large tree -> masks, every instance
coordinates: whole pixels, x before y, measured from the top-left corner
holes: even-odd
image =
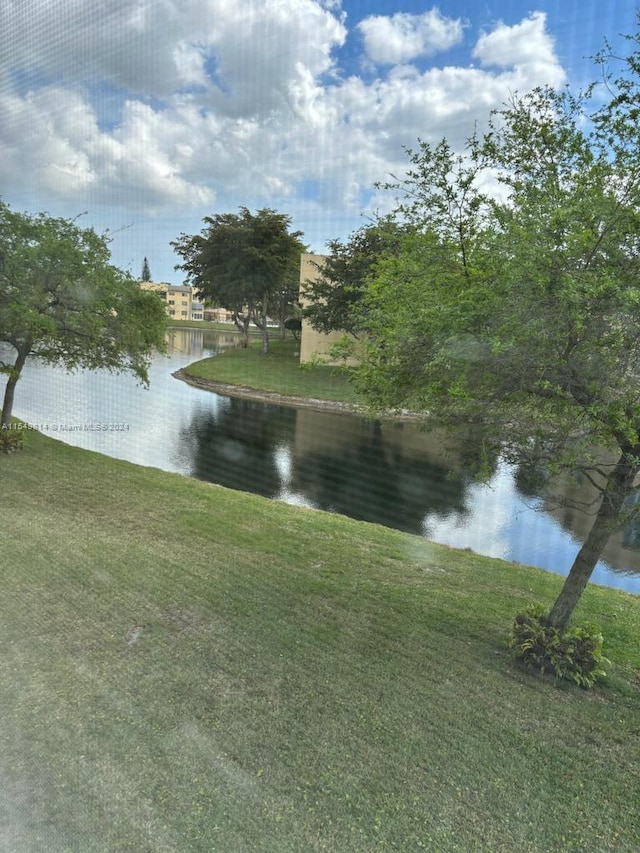
[[[0,368],[7,376],[1,419],[2,428],[8,428],[11,419],[15,388],[28,357],[51,363],[58,363],[70,370],[81,367],[133,372],[143,383],[148,381],[147,371],[150,355],[155,349],[163,347],[166,322],[164,307],[156,294],[143,292],[132,278],[111,265],[108,238],[89,228],[82,228],[73,220],[53,218],[45,214],[32,215],[14,211],[0,201],[0,342],[5,344]]]
[[[245,207],[241,207],[238,214],[226,213],[204,218],[205,227],[199,235],[182,234],[172,245],[177,254],[183,258],[183,263],[175,267],[186,273],[188,282],[196,289],[200,297],[231,311],[236,325],[243,334],[243,345],[248,346],[248,329],[251,321],[261,330],[264,355],[269,351],[267,319],[271,314],[279,316],[291,290],[291,280],[299,277],[300,255],[307,249],[300,240],[301,231],[290,232],[291,218],[268,208],[262,209],[253,214]]]
[[[582,509],[593,514],[593,525],[546,620],[551,626],[564,631],[611,533],[629,520],[630,500],[640,468],[640,153],[638,131],[640,112],[640,54],[637,39],[621,73],[611,75],[608,55],[598,57],[606,83],[581,95],[544,88],[517,97],[493,115],[488,133],[472,137],[462,155],[455,155],[446,141],[434,146],[423,142],[409,154],[411,163],[407,178],[392,185],[405,194],[396,216],[414,226],[398,253],[380,261],[366,295],[370,335],[358,382],[369,397],[380,408],[411,406],[428,412],[434,422],[492,424],[504,457],[523,466],[545,461],[588,478],[598,488],[598,502]],[[616,451],[612,465],[599,463],[598,447]]]

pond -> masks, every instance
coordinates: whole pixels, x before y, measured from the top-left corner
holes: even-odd
[[[156,355],[151,366],[149,390],[142,387],[130,376],[83,370],[70,375],[58,368],[30,363],[16,388],[15,415],[62,441],[129,461],[187,475],[294,504],[332,511],[425,536],[438,542],[566,574],[590,524],[590,518],[568,508],[557,508],[542,494],[524,494],[516,471],[501,463],[487,484],[475,484],[469,472],[475,460],[474,436],[462,433],[453,439],[438,433],[425,433],[413,425],[378,424],[354,415],[272,405],[219,395],[189,386],[171,375],[180,367],[238,344],[236,334],[203,330],[173,330],[167,355]],[[606,551],[592,581],[640,594],[640,537],[634,528],[612,536]],[[586,488],[572,483],[562,486],[566,494]],[[119,425],[120,429],[100,429],[103,424]]]

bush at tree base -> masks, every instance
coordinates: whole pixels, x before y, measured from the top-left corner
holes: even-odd
[[[0,432],[0,453],[8,454],[22,449],[24,445],[24,432],[2,429]]]
[[[557,679],[571,680],[583,688],[589,688],[599,679],[606,675],[603,666],[610,663],[603,653],[603,636],[594,625],[580,625],[572,626],[563,633],[545,623],[547,614],[542,604],[529,605],[525,612],[517,615],[513,623],[511,646],[515,651],[516,658],[523,662],[527,667],[538,669],[542,674],[551,672]]]

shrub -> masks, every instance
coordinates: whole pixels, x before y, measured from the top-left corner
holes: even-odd
[[[583,688],[590,688],[598,678],[605,676],[604,665],[611,663],[603,656],[603,638],[597,627],[590,625],[572,626],[563,634],[546,623],[546,612],[542,605],[532,605],[524,612],[515,617],[511,645],[515,652],[517,658],[530,668],[537,668],[542,673],[551,673],[558,679],[571,680]]]
[[[24,445],[24,432],[8,429],[2,429],[0,432],[0,452],[7,454],[22,449]]]
[[[329,354],[332,360],[337,361],[342,361],[343,365],[346,366],[348,360],[354,357],[356,350],[356,341],[352,338],[345,334],[343,334],[338,340],[333,343],[330,349]]]
[[[301,318],[297,317],[287,317],[284,322],[284,328],[290,331],[297,342],[299,340],[302,326]]]
[[[301,370],[312,370],[316,367],[326,365],[327,359],[322,357],[318,353],[314,352],[308,361],[299,364]]]

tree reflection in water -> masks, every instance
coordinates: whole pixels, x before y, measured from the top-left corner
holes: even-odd
[[[340,415],[330,415],[230,398],[215,412],[201,412],[194,415],[189,428],[182,430],[182,438],[191,458],[193,476],[231,488],[253,492],[270,498],[277,497],[285,488],[313,507],[423,535],[426,514],[465,516],[467,512],[467,489],[480,465],[480,443],[465,441],[463,457],[458,453],[457,458],[463,465],[453,465],[445,458],[438,461],[432,452],[428,453],[429,438],[420,436],[424,449],[422,453],[416,452],[416,446],[405,447],[396,427]],[[285,484],[277,462],[277,453],[287,448],[290,470]]]
[[[338,452],[315,452],[296,459],[292,481],[293,487],[304,494],[317,507],[358,519],[382,524],[408,532],[420,534],[424,532],[423,521],[426,514],[433,512],[444,515],[455,512],[463,516],[467,511],[465,496],[468,479],[459,471],[455,471],[426,459],[406,456],[398,445],[385,442],[382,428],[372,425],[370,431],[363,431],[358,442],[346,448],[341,446]]]
[[[280,477],[274,455],[284,428],[292,431],[295,420],[295,410],[282,407],[273,407],[238,398],[226,398],[225,405],[220,407],[217,412],[196,412],[189,427],[181,430],[181,439],[189,449],[192,460],[192,476],[230,488],[250,492],[271,498],[276,497],[280,489]]]

